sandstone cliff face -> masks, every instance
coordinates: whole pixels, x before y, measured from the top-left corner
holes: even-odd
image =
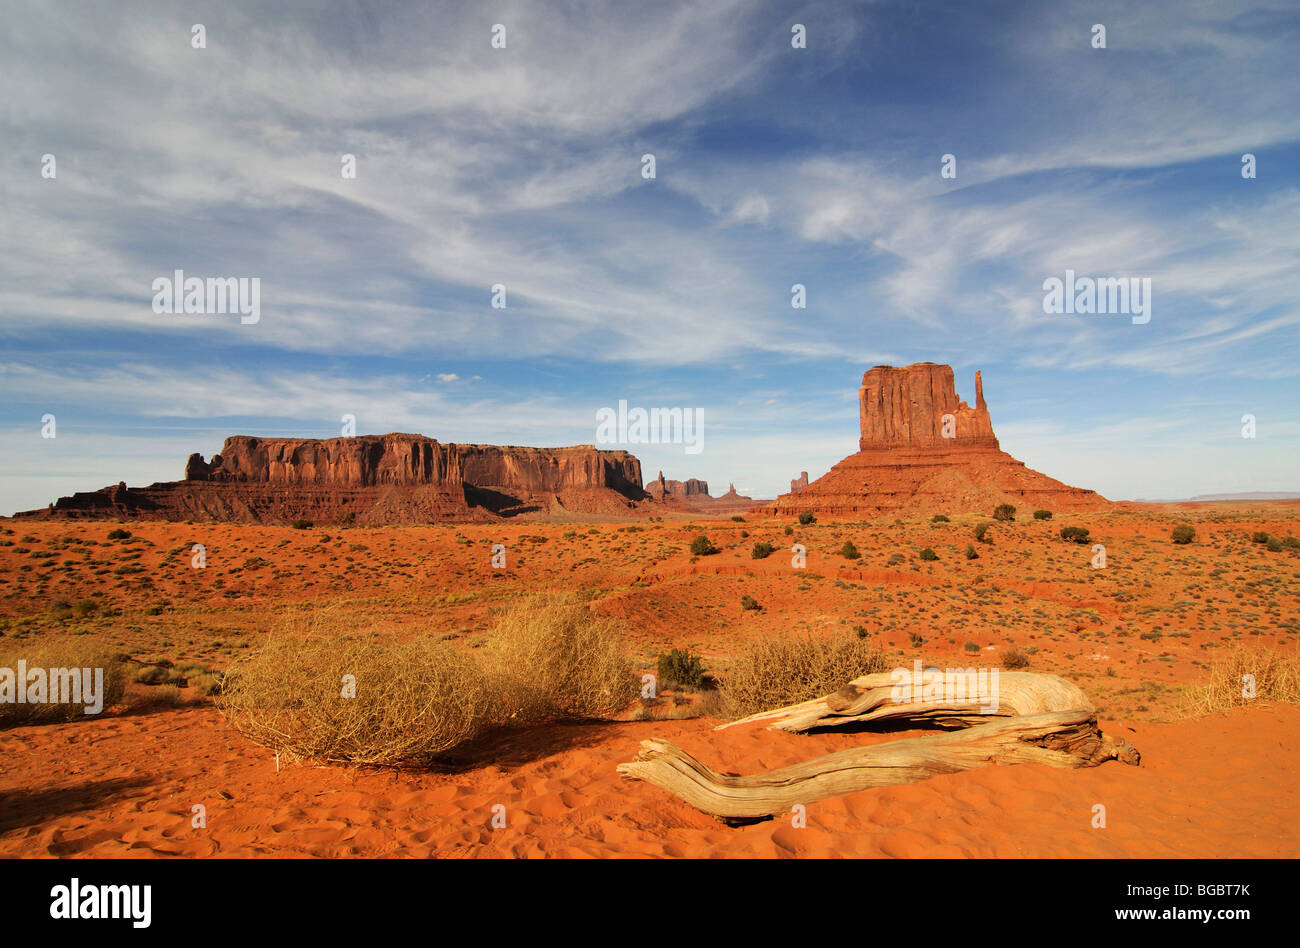
[[[521,513],[567,511],[611,513],[633,508],[642,498],[640,461],[626,451],[604,451],[588,445],[552,449],[442,443],[416,434],[392,434],[329,439],[268,439],[246,436],[227,437],[221,452],[207,462],[196,453],[186,463],[184,481],[160,483],[144,488],[115,487],[59,499],[50,512],[55,515],[157,519],[198,519],[240,522],[284,522],[302,518],[319,523],[399,524],[448,519],[479,519]]]
[[[860,416],[860,450],[834,466],[830,472],[810,484],[792,480],[791,491],[763,510],[784,516],[805,510],[834,515],[875,515],[888,512],[908,514],[973,511],[990,513],[998,504],[1009,503],[1022,509],[1081,510],[1106,506],[1110,503],[1094,492],[1070,486],[1031,469],[1001,450],[994,434],[979,372],[975,375],[976,401],[974,408],[957,398],[951,366],[920,362],[906,367],[877,366],[865,372],[859,392]]]
[[[904,367],[877,366],[865,372],[859,392],[861,433],[859,449],[899,447],[936,447],[956,445],[978,445],[999,448],[984,399],[981,374],[976,372],[976,405],[973,409],[956,396],[952,366],[931,363],[919,363]]]

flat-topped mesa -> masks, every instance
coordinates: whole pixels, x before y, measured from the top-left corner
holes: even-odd
[[[980,372],[975,373],[976,404],[973,408],[957,397],[952,366],[923,362],[903,367],[877,366],[865,372],[859,392],[860,420],[860,451],[881,448],[950,448],[957,446],[999,447],[984,398]]]
[[[186,467],[186,479],[255,484],[352,487],[435,485],[448,488],[473,487],[500,487],[551,492],[567,489],[606,488],[640,494],[640,463],[626,451],[604,451],[590,445],[548,448],[443,443],[421,435],[395,433],[324,439],[268,439],[249,436],[227,437],[221,452],[205,465],[200,455],[192,455]]]
[[[444,443],[419,435],[394,433],[317,440],[231,436],[210,462],[193,453],[185,465],[185,480],[128,489],[124,484],[61,498],[46,510],[24,512],[21,517],[86,517],[286,524],[300,519],[320,524],[394,525],[456,520],[481,520],[526,514],[570,516],[575,512],[622,514],[637,510],[647,495],[641,486],[640,460],[625,451],[598,449],[592,445],[546,448]]]

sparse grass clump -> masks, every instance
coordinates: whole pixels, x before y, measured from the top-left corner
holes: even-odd
[[[965,551],[965,557],[969,560],[979,559],[979,555],[973,545],[968,544]]]
[[[741,596],[741,606],[742,610],[751,611],[761,610],[762,606],[751,596],[746,594]]]
[[[687,650],[675,648],[666,653],[659,655],[657,663],[657,677],[660,685],[672,685],[692,689],[700,689],[705,683],[705,671],[701,657]]]
[[[721,677],[721,710],[728,718],[738,718],[769,709],[818,697],[836,691],[857,677],[887,670],[890,666],[885,654],[860,637],[773,637],[755,639]]]
[[[14,644],[0,654],[0,678],[0,728],[34,724],[62,723],[92,718],[85,713],[87,696],[79,691],[84,678],[80,669],[92,668],[92,682],[95,669],[103,668],[103,692],[101,713],[122,700],[127,682],[122,662],[107,652],[67,641],[24,647]],[[25,661],[29,676],[26,694],[31,694],[31,670],[40,668],[46,673],[44,703],[16,703],[16,689],[24,684],[17,681],[17,667],[20,660]],[[50,680],[54,669],[76,670],[78,685],[74,690],[67,676],[60,675],[57,683]],[[52,702],[54,697],[80,698],[76,701]]]
[[[974,529],[974,537],[977,541],[987,543],[992,543],[991,539],[988,535],[988,529],[990,525],[987,523],[979,523]]]
[[[1184,710],[1189,716],[1216,713],[1263,699],[1300,705],[1300,655],[1293,651],[1286,655],[1269,648],[1238,645],[1217,654],[1211,663],[1209,679],[1205,684],[1189,689],[1185,696]],[[1254,698],[1246,697],[1252,683]]]

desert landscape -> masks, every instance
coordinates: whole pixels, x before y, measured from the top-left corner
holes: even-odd
[[[161,937],[435,938],[451,921],[522,941],[565,913],[580,934],[745,940],[749,933],[822,937],[869,919],[869,938],[1044,937],[1137,925],[1169,937],[1288,918],[1286,867],[1300,857],[1300,109],[1300,8],[1257,0],[981,3],[977,0],[727,0],[447,2],[15,0],[3,12],[0,211],[0,917],[15,939],[43,944],[150,930]],[[866,882],[845,879],[846,860],[869,860]]]
[[[11,856],[477,856],[1292,857],[1300,840],[1294,815],[1300,727],[1296,674],[1300,607],[1300,501],[1120,504],[1038,474],[999,450],[980,382],[974,409],[956,398],[948,365],[870,368],[859,386],[860,451],[794,492],[744,508],[658,476],[643,490],[635,456],[571,447],[530,468],[512,461],[536,450],[474,446],[474,477],[427,461],[448,454],[411,436],[291,443],[228,440],[220,462],[190,458],[184,482],[79,495],[0,522],[0,665],[104,665],[122,681],[104,713],[41,721],[8,703],[0,739],[0,854]],[[1140,751],[1140,763],[1060,768],[1035,761],[937,772],[810,801],[801,814],[726,821],[621,770],[646,740],[669,742],[721,774],[757,775],[830,754],[937,737],[932,721],[798,734],[731,720],[832,693],[864,674],[926,667],[988,669],[1065,679],[1099,732]]]

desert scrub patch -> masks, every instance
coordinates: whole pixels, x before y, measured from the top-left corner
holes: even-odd
[[[698,689],[704,686],[706,679],[702,658],[688,650],[673,648],[668,652],[658,656],[656,671],[660,685],[674,685],[685,688]]]
[[[992,515],[995,520],[1011,522],[1015,520],[1016,507],[1010,504],[998,504],[994,510]]]
[[[608,717],[625,709],[637,697],[637,685],[623,632],[614,620],[591,611],[589,605],[571,594],[551,597],[535,596],[522,600],[500,615],[488,634],[483,654],[489,681],[501,696],[502,713],[497,723],[536,724],[552,720]]]
[[[842,557],[852,560],[860,558],[861,554],[855,544],[850,540],[845,540],[843,544],[837,552]]]
[[[816,518],[812,511],[805,510],[799,513],[797,518],[799,525],[808,525],[816,523]]]
[[[858,676],[889,670],[890,665],[884,653],[860,637],[794,636],[769,636],[753,640],[720,677],[720,710],[724,716],[734,719],[777,707],[819,697],[838,690]]]
[[[1039,520],[1051,520],[1053,516],[1051,511],[1039,509],[1035,511],[1033,515],[1034,519]]]
[[[946,515],[942,514],[935,514],[931,519],[931,523],[945,523],[950,522],[950,518]]]
[[[102,709],[106,710],[121,701],[125,690],[126,678],[123,663],[106,650],[66,641],[45,643],[26,647],[14,642],[0,652],[0,668],[11,669],[16,679],[17,665],[20,660],[25,662],[28,671],[39,668],[47,672],[45,698],[53,697],[48,676],[52,669],[76,669],[81,680],[80,668],[103,669]],[[0,702],[0,728],[24,725],[69,722],[88,718],[84,693],[80,702],[51,703],[17,703],[13,694],[7,694]]]
[[[919,557],[922,561],[937,561],[939,558],[936,553],[932,548],[927,547],[920,550]]]
[[[763,541],[758,541],[752,546],[751,555],[751,559],[763,559],[771,555],[775,550],[775,546],[769,542]]]
[[[1283,653],[1267,647],[1235,645],[1216,652],[1210,663],[1208,681],[1190,688],[1183,695],[1182,710],[1188,717],[1210,714],[1245,705],[1260,699],[1300,705],[1300,656],[1294,651]]]
[[[1189,525],[1179,525],[1172,530],[1171,537],[1172,541],[1177,544],[1189,544],[1195,539],[1196,535],[1194,528]]]
[[[720,549],[712,544],[708,537],[704,534],[700,534],[692,540],[690,547],[690,551],[694,556],[712,555],[720,552]]]
[[[754,611],[761,610],[762,606],[751,596],[747,594],[742,596],[740,602],[742,610],[749,611]]]
[[[1090,529],[1074,526],[1067,526],[1061,528],[1059,532],[1060,537],[1064,540],[1081,544],[1087,544],[1089,540]]]
[[[1023,651],[1014,647],[1005,652],[1002,656],[1002,666],[1006,669],[1012,670],[1025,668],[1029,666],[1030,660],[1027,654]]]
[[[489,723],[493,697],[485,673],[474,659],[454,647],[419,635],[405,642],[357,631],[333,612],[313,617],[286,632],[268,638],[262,647],[230,666],[215,701],[230,725],[241,735],[288,758],[389,766],[420,765],[480,734]]]

